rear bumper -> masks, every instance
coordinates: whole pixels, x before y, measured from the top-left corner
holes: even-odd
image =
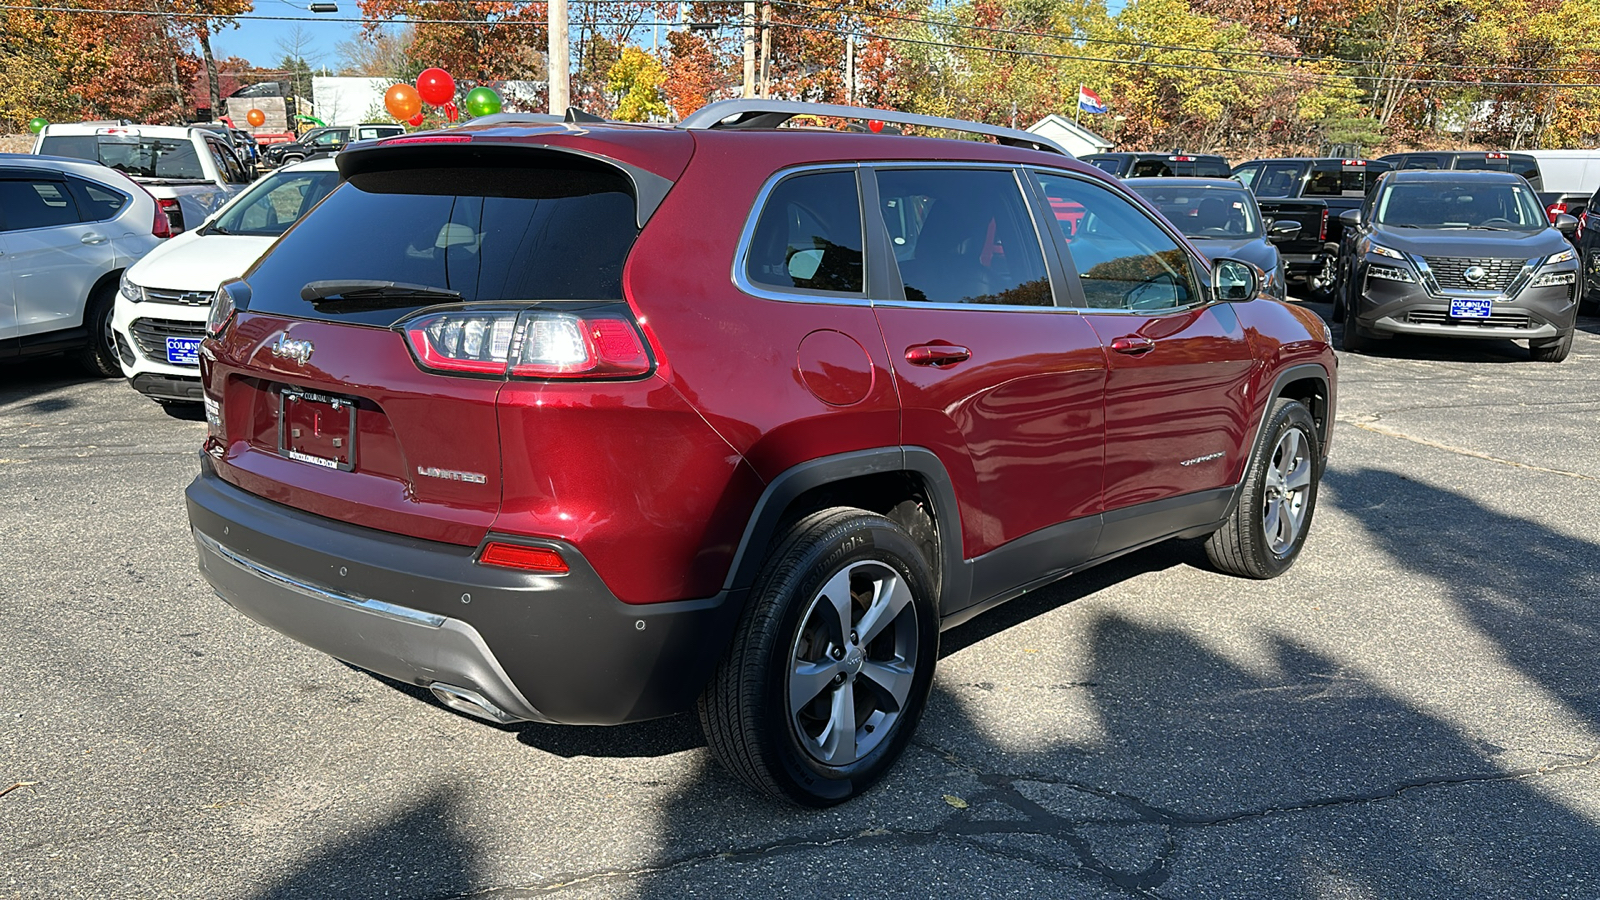
[[[725,651],[742,605],[742,592],[693,601],[631,605],[616,600],[574,546],[556,540],[524,541],[558,550],[571,568],[569,575],[553,577],[476,565],[477,548],[417,540],[318,517],[254,496],[221,480],[202,456],[201,474],[187,487],[186,498],[203,575],[224,600],[255,621],[350,664],[433,691],[450,706],[499,722],[522,720],[576,724],[613,724],[670,715],[690,708]]]

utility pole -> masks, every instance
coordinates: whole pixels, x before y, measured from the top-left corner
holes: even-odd
[[[755,98],[756,56],[755,0],[746,0],[744,7],[743,87],[742,98]]]
[[[845,78],[846,100],[846,105],[855,105],[855,67],[854,63],[855,51],[855,37],[853,33],[846,36]]]
[[[762,2],[762,16],[760,62],[760,97],[764,99],[770,97],[770,67],[771,45],[771,2]]]
[[[548,13],[547,88],[550,114],[563,115],[570,105],[570,68],[567,0],[548,0]]]

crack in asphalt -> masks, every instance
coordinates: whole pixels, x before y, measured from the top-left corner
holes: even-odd
[[[837,846],[916,846],[952,840],[991,856],[1079,877],[1090,876],[1101,886],[1130,897],[1166,900],[1157,890],[1170,879],[1182,834],[1188,830],[1232,825],[1277,816],[1395,800],[1418,790],[1519,781],[1600,764],[1600,748],[1578,760],[1507,771],[1429,778],[1395,783],[1380,789],[1208,815],[1188,814],[1156,805],[1127,793],[1036,773],[1006,774],[986,772],[938,745],[915,739],[912,745],[974,775],[983,788],[964,799],[970,811],[997,804],[1021,816],[1017,819],[978,818],[955,811],[936,827],[919,829],[879,827],[790,838],[753,846],[688,853],[644,867],[563,874],[543,883],[499,887],[448,896],[457,900],[515,900],[548,895],[576,887],[664,874],[715,861],[739,862]],[[1161,846],[1146,866],[1136,870],[1101,860],[1085,827],[1149,827],[1161,836]],[[1128,815],[1072,816],[1055,814],[1022,793],[1021,786],[1029,784],[1062,787],[1124,807]],[[1071,858],[1062,858],[987,839],[1007,837],[1034,837],[1059,841],[1072,851]]]

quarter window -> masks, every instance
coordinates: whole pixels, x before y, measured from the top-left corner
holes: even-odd
[[[922,302],[1042,306],[1054,305],[1050,284],[1037,232],[1012,170],[937,169],[882,169],[877,172],[880,206],[904,287],[906,300]]]
[[[861,212],[855,171],[851,170],[794,175],[780,182],[770,193],[756,225],[746,259],[746,277],[754,284],[779,288],[857,294],[864,290]]]
[[[1106,189],[1074,178],[1041,172],[1038,177],[1041,189],[1053,206],[1074,203],[1085,211],[1071,234],[1065,222],[1057,218],[1064,238],[1070,238],[1070,246],[1063,248],[1069,265],[1078,274],[1088,309],[1147,311],[1180,308],[1194,304],[1203,298],[1187,253],[1172,237],[1129,201]]]
[[[127,196],[108,187],[87,181],[71,178],[69,182],[82,216],[82,220],[88,222],[108,220],[115,217],[129,200]]]

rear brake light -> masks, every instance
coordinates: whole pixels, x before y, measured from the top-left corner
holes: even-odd
[[[406,144],[433,143],[464,143],[473,141],[470,135],[420,135],[418,136],[407,136],[388,139],[381,142],[379,146],[390,146]]]
[[[1319,229],[1319,242],[1325,242],[1327,238],[1329,216],[1329,212],[1325,207],[1321,213]]]
[[[1509,158],[1508,154],[1502,153],[1491,152],[1486,154],[1486,159],[1507,159]]]
[[[1367,164],[1365,160],[1351,160],[1347,159],[1341,161],[1341,165],[1345,167],[1363,167]]]
[[[541,309],[525,310],[462,310],[428,314],[403,324],[407,340],[419,363],[426,369],[450,373],[546,378],[613,378],[648,374],[651,362],[635,327],[619,314],[574,314]]]
[[[523,546],[498,542],[489,542],[479,557],[479,564],[536,572],[553,575],[568,574],[569,568],[559,553],[549,548]]]
[[[1567,212],[1568,208],[1567,204],[1563,201],[1557,201],[1547,206],[1546,210],[1548,219],[1550,224],[1554,225],[1558,216]]]
[[[1169,161],[1187,162],[1191,162],[1195,160],[1194,156],[1180,155],[1169,157]]]
[[[157,199],[158,210],[167,218],[169,225],[169,234],[183,231],[183,220],[179,200],[172,198]]]

